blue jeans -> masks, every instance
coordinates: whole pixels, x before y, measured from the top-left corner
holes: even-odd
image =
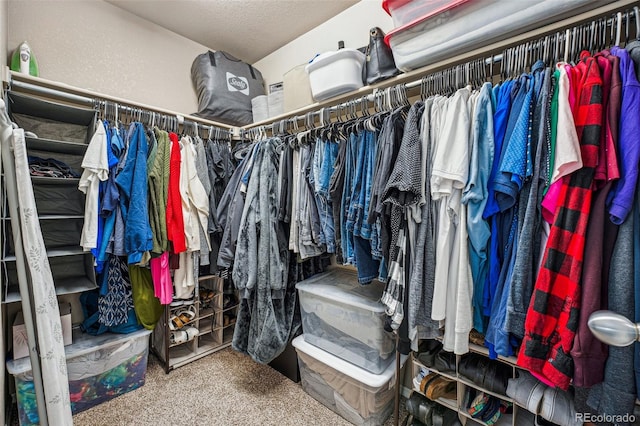
[[[356,154],[354,165],[355,166],[353,178],[350,184],[351,192],[350,197],[350,201],[347,212],[347,229],[355,235],[360,235],[360,230],[359,226],[356,226],[356,220],[359,215],[358,211],[363,209],[364,200],[361,200],[361,195],[364,185],[366,146],[364,133],[361,132],[357,134],[354,144],[353,152]]]
[[[378,278],[380,270],[380,262],[372,257],[371,252],[371,246],[370,241],[355,235],[353,239],[357,271],[358,271],[358,279],[360,284],[369,284],[373,279]]]
[[[333,213],[333,207],[329,193],[330,181],[338,151],[338,145],[331,142],[318,139],[316,143],[313,165],[314,188],[321,227],[324,237],[322,242],[326,245],[326,249],[328,253],[336,253],[336,248],[335,233]]]
[[[357,154],[357,134],[351,133],[347,144],[345,163],[345,178],[340,213],[340,219],[342,242],[342,248],[345,264],[355,264],[354,243],[353,226],[349,227],[347,221],[353,193],[353,186],[355,177]]]
[[[375,133],[367,131],[360,135],[359,143],[361,144],[358,151],[358,157],[357,161],[358,167],[357,181],[354,188],[354,201],[351,206],[349,213],[353,223],[353,234],[369,240],[371,239],[372,228],[368,221],[369,206],[371,199],[371,190],[373,182],[373,175],[375,166],[376,146],[376,142]]]

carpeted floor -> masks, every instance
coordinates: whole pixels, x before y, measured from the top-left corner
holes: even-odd
[[[300,386],[270,367],[256,363],[247,357],[228,348],[165,374],[157,359],[150,354],[145,386],[74,416],[74,426],[159,425],[271,425],[276,426],[296,425],[347,426],[351,424],[306,394]],[[392,416],[384,425],[391,426],[394,422]]]

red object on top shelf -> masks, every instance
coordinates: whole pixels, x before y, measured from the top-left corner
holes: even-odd
[[[451,9],[471,0],[382,0],[382,8],[391,16],[395,27],[402,27],[433,16]]]

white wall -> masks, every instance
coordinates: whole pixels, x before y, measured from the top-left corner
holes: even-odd
[[[110,95],[187,114],[197,112],[197,99],[191,83],[190,70],[192,62],[197,55],[207,51],[207,47],[185,38],[100,0],[63,0],[49,1],[27,0],[8,0],[8,41],[6,46],[10,54],[23,40],[28,42],[38,62],[41,77]]]
[[[8,62],[7,46],[8,30],[7,26],[8,12],[8,5],[7,0],[0,0],[0,68],[4,68],[4,67]],[[0,78],[2,78],[2,72],[4,71],[0,70]]]
[[[262,74],[268,89],[268,84],[282,81],[282,75],[295,66],[307,62],[313,58],[315,54],[337,49],[339,40],[345,41],[345,47],[357,48],[367,45],[369,38],[369,28],[376,26],[380,27],[385,33],[390,31],[394,26],[391,18],[382,8],[382,0],[362,0],[335,17],[296,39],[255,63],[254,65]]]

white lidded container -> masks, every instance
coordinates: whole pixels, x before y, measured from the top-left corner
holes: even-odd
[[[396,383],[394,362],[380,374],[373,374],[334,356],[308,343],[303,335],[296,338],[291,342],[297,353],[302,387],[312,397],[353,424],[360,426],[369,426],[382,425],[391,414],[393,410]],[[402,363],[407,359],[403,356]]]
[[[385,284],[375,281],[365,286],[358,284],[356,271],[336,268],[325,273],[316,275],[295,285],[299,294],[303,331],[307,342],[372,373],[378,374],[386,370],[393,360],[395,352],[395,341],[392,333],[385,331],[384,326],[387,317],[384,306],[380,301]]]
[[[363,86],[362,71],[365,59],[365,55],[356,49],[344,48],[336,51],[326,52],[318,56],[304,68],[309,75],[310,84],[313,98],[317,101],[321,101],[359,88]]]

